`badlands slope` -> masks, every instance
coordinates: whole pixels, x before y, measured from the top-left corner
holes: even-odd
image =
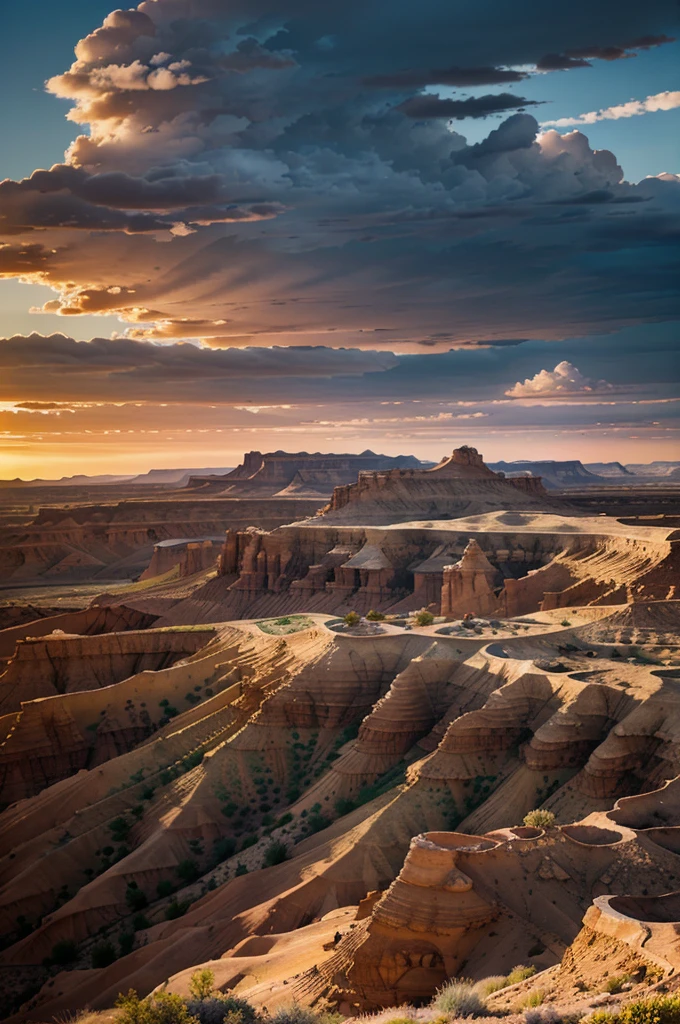
[[[427,1000],[447,977],[506,974],[519,962],[536,967],[535,984],[575,995],[616,972],[669,980],[680,967],[680,620],[675,533],[661,520],[633,525],[559,512],[538,489],[524,493],[479,465],[469,449],[435,479],[435,488],[470,506],[466,518],[382,521],[393,484],[400,507],[420,481],[404,469],[375,483],[381,510],[343,490],[325,516],[272,531],[228,534],[217,578],[189,577],[173,598],[168,580],[157,583],[163,599],[154,613],[154,583],[106,606],[1,630],[0,777],[5,808],[0,816],[1,1011],[12,1021],[44,1021],[85,1008],[108,1009],[131,986],[144,996],[160,985],[184,995],[196,966],[209,965],[219,986],[270,1010],[292,1003],[335,1006],[347,1014]],[[348,628],[333,613],[355,607],[366,612],[369,600],[389,618]],[[535,808],[553,813],[554,824],[527,828],[522,819]],[[430,605],[435,621],[422,626],[408,613]],[[500,492],[509,507],[478,508]],[[358,521],[357,504],[367,504],[367,522]]]

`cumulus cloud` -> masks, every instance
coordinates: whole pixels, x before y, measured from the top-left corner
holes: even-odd
[[[551,126],[560,127],[591,124],[604,120],[615,120],[643,115],[652,112],[673,110],[680,107],[680,91],[667,91],[648,96],[643,100],[637,100],[633,99],[628,102],[589,112],[573,117],[567,117],[543,122],[543,126]]]
[[[614,391],[613,385],[604,380],[595,380],[583,375],[570,361],[564,360],[555,366],[553,371],[543,369],[532,377],[516,383],[513,387],[505,391],[506,395],[512,398],[529,399],[557,399],[583,395],[601,395]]]

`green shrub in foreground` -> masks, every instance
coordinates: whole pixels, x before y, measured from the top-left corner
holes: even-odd
[[[551,828],[555,823],[555,814],[551,811],[539,809],[535,809],[530,812],[524,817],[523,822],[525,826],[540,828]]]
[[[125,995],[119,995],[116,1005],[120,1012],[118,1017],[117,1024],[198,1024],[198,1018],[191,1015],[185,1002],[179,995],[161,992],[141,1000],[135,990],[131,990]]]

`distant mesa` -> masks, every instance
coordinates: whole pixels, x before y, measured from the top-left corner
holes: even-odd
[[[385,456],[367,450],[359,454],[290,453],[279,451],[267,453],[253,451],[246,453],[242,464],[224,476],[193,474],[188,482],[188,487],[226,496],[329,497],[336,486],[354,481],[361,471],[389,470],[395,468],[423,469],[429,465],[412,456]]]

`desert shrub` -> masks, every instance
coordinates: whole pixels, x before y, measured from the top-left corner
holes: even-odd
[[[527,1008],[527,1009],[540,1006],[543,1002],[545,998],[545,991],[537,989],[530,992],[521,1000],[520,1004],[521,1008]]]
[[[216,863],[220,863],[233,855],[236,851],[236,841],[231,837],[227,837],[215,840],[213,848],[213,859]]]
[[[134,916],[132,924],[134,931],[143,930],[149,928],[151,924],[147,917],[143,913],[139,913]]]
[[[248,874],[248,869],[246,865],[239,861],[237,864],[235,871],[235,877],[240,876]]]
[[[246,1000],[230,995],[217,994],[201,999],[187,999],[186,1004],[189,1011],[201,1024],[253,1024],[258,1020],[257,1012]]]
[[[140,890],[136,882],[132,881],[127,886],[125,897],[126,903],[132,912],[137,912],[143,910],[148,906],[148,900],[144,892]]]
[[[133,932],[124,932],[119,934],[118,938],[120,954],[121,957],[126,956],[133,951],[135,940],[135,936]]]
[[[611,994],[616,994],[620,992],[624,984],[630,980],[629,975],[623,975],[621,976],[613,976],[607,979],[605,986],[607,992]]]
[[[159,898],[164,898],[172,894],[175,888],[174,884],[169,879],[165,879],[158,882],[156,889],[157,894]]]
[[[527,1010],[524,1015],[525,1024],[561,1024],[562,1019],[554,1008],[549,1007],[541,1009],[536,1008]]]
[[[490,976],[475,983],[475,991],[484,998],[504,988],[509,984],[506,976],[499,975],[497,976]]]
[[[189,990],[192,997],[196,1000],[201,1000],[208,999],[212,994],[214,990],[214,972],[207,968],[193,972],[189,984]]]
[[[506,979],[507,985],[513,985],[532,977],[536,972],[536,968],[532,966],[527,967],[523,965],[516,965],[508,975]]]
[[[366,615],[366,619],[369,621],[382,621],[386,618],[384,614],[375,610],[371,609]]]
[[[266,850],[263,861],[263,867],[273,866],[284,862],[288,857],[288,850],[285,844],[279,841],[273,841]]]
[[[358,624],[361,620],[361,616],[355,611],[349,611],[343,618],[344,623],[349,626],[354,626]],[[285,1024],[287,1023],[282,1021],[280,1024]],[[299,1022],[299,1024],[304,1024],[304,1022]],[[293,1022],[289,1022],[289,1024],[293,1024]]]
[[[433,1008],[442,1013],[457,1016],[482,1016],[486,1011],[484,1000],[471,982],[453,980],[446,983],[437,993],[432,1003]]]
[[[426,609],[422,609],[416,613],[414,617],[415,621],[418,626],[427,626],[434,623],[434,615]]]
[[[200,874],[198,865],[196,861],[188,857],[177,865],[176,872],[180,879],[186,883],[190,883],[196,880]]]
[[[76,958],[78,953],[76,944],[72,941],[68,940],[64,940],[55,944],[52,948],[50,959],[53,964],[60,966],[64,966],[73,962]]]
[[[131,990],[125,995],[120,994],[115,1004],[120,1011],[117,1020],[117,1024],[197,1024],[197,1018],[191,1015],[185,1002],[179,995],[161,992],[140,1000],[135,990]]]
[[[270,1017],[270,1024],[318,1024],[317,1017],[313,1010],[295,1003],[288,1007],[282,1007]]]
[[[109,825],[109,830],[111,833],[113,839],[117,842],[122,842],[126,840],[131,829],[131,825],[124,817],[120,816],[112,821]]]
[[[91,961],[93,968],[105,968],[114,962],[117,958],[116,950],[111,942],[106,941],[96,945],[92,951]]]
[[[567,619],[565,619],[560,622],[560,626],[567,627],[571,626],[571,621]]]
[[[175,900],[166,907],[165,916],[167,920],[173,920],[177,919],[185,914],[190,906],[189,902],[179,902]]]
[[[555,823],[555,814],[550,811],[539,809],[535,809],[528,813],[523,820],[524,825],[539,828],[551,828]]]
[[[616,1024],[680,1024],[680,994],[669,996],[659,996],[646,1000],[640,1000],[624,1005],[616,1015]]]

